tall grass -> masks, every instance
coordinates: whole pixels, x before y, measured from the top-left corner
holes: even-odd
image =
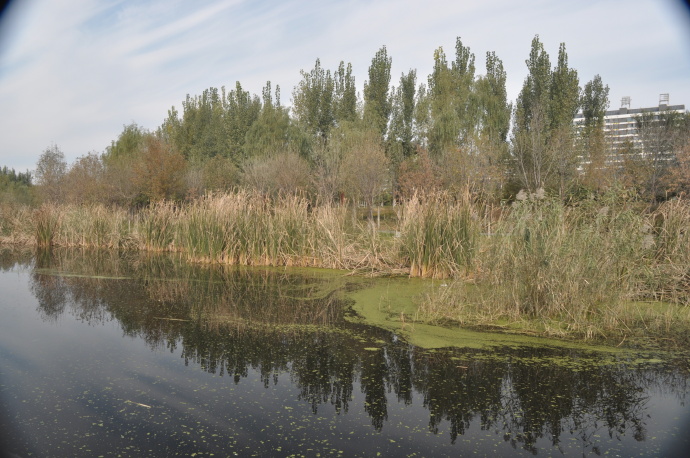
[[[415,196],[403,206],[400,225],[401,240],[400,253],[405,263],[409,265],[410,276],[442,278],[460,275],[469,271],[476,252],[477,243],[481,230],[478,210],[467,194],[462,197],[457,199],[445,194],[434,194],[426,196]]]
[[[556,200],[528,201],[519,203],[506,211],[493,236],[482,236],[475,259],[476,283],[471,285],[461,282],[439,290],[425,301],[420,313],[428,319],[445,319],[481,325],[501,323],[513,327],[518,321],[533,327],[538,322],[537,331],[555,335],[575,335],[588,338],[623,333],[635,334],[640,325],[650,332],[664,332],[660,327],[662,323],[667,327],[669,320],[639,308],[642,300],[671,301],[677,304],[687,303],[690,283],[690,243],[687,232],[690,206],[684,201],[669,202],[652,214],[647,214],[612,193],[598,200],[589,200],[570,207]],[[685,317],[686,325],[690,327],[690,313],[668,309],[663,316]]]
[[[124,210],[119,208],[108,208],[102,205],[92,205],[90,206],[75,206],[63,207],[60,212],[62,221],[61,228],[56,240],[56,244],[64,246],[77,247],[88,247],[119,248],[125,245],[129,235],[128,213]]]
[[[142,249],[150,251],[173,251],[177,248],[174,243],[176,240],[176,227],[179,215],[174,202],[165,201],[161,201],[152,204],[139,213],[135,221],[136,237]]]
[[[672,302],[679,304],[690,304],[690,206],[688,201],[679,199],[664,203],[652,214],[648,225],[649,231],[646,237],[653,250],[654,261],[649,268],[644,270],[644,295],[655,300]]]
[[[36,245],[39,247],[49,247],[53,245],[58,233],[60,226],[61,212],[59,208],[55,208],[49,205],[43,205],[34,211],[33,216],[35,239]]]

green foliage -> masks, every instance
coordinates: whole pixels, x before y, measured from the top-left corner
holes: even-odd
[[[352,66],[349,62],[346,68],[342,60],[334,76],[335,84],[335,103],[334,114],[336,123],[349,122],[353,122],[357,121],[359,117],[358,108],[358,101],[354,75],[352,75]]]
[[[389,58],[385,45],[375,54],[368,71],[369,80],[364,83],[364,119],[367,124],[371,125],[380,132],[382,138],[386,133],[391,110],[391,100],[389,96],[390,82],[391,77],[390,73],[392,58]]]
[[[437,158],[442,156],[444,152],[454,151],[473,142],[476,127],[478,123],[478,104],[475,86],[475,72],[474,55],[469,48],[464,46],[459,36],[456,41],[456,58],[449,67],[443,48],[437,49],[434,54],[434,66],[432,74],[428,78],[431,123],[428,135],[430,152]]]
[[[135,123],[123,126],[123,130],[115,141],[112,141],[110,146],[106,148],[104,155],[104,161],[109,163],[118,162],[123,163],[132,160],[136,158],[141,148],[148,133],[148,131]]]
[[[528,132],[533,125],[532,123],[533,119],[538,112],[542,112],[538,116],[545,116],[545,110],[548,114],[550,87],[552,77],[549,57],[540,41],[537,34],[532,41],[529,59],[526,62],[528,73],[516,103],[515,122],[515,130]],[[546,122],[540,123],[540,128],[545,129],[550,124],[547,118]]]
[[[411,69],[407,74],[402,74],[400,78],[400,82],[398,87],[393,89],[392,105],[391,110],[391,120],[388,141],[395,146],[389,149],[394,149],[400,152],[396,156],[398,162],[413,155],[415,151],[414,136],[414,123],[416,87],[416,71]]]
[[[600,76],[596,74],[593,79],[585,84],[581,97],[580,106],[581,104],[585,128],[595,127],[603,128],[604,121],[604,117],[609,106],[609,89],[608,85],[604,85]]]
[[[549,98],[549,113],[550,129],[553,131],[572,126],[572,121],[578,111],[580,104],[580,92],[578,75],[576,70],[568,67],[568,58],[564,43],[561,43],[559,48],[558,63],[551,75],[551,83],[549,89],[550,93]]]
[[[476,94],[478,106],[477,119],[478,129],[482,137],[489,140],[495,144],[506,143],[508,134],[512,108],[507,99],[506,81],[507,77],[502,61],[496,56],[495,52],[486,52],[486,75],[479,78],[476,84]]]
[[[439,157],[446,149],[453,149],[458,143],[460,128],[460,121],[455,107],[456,103],[456,90],[453,72],[449,68],[443,48],[438,48],[434,54],[434,64],[433,71],[428,80],[428,92],[431,124],[428,131],[429,147],[434,156]]]
[[[309,72],[301,71],[302,79],[293,92],[293,108],[296,118],[311,135],[324,141],[328,138],[329,131],[335,125],[334,97],[335,84],[329,70],[324,70],[321,66],[320,60],[317,58],[314,69]]]
[[[309,148],[308,139],[302,130],[291,121],[288,110],[280,105],[279,96],[279,87],[276,88],[276,101],[274,102],[271,93],[271,85],[269,81],[263,91],[263,104],[261,112],[258,118],[247,131],[245,138],[245,154],[246,158],[264,157],[275,154],[290,151],[306,156]]]
[[[584,183],[589,189],[599,190],[606,186],[608,179],[604,172],[606,168],[606,149],[604,129],[604,119],[609,103],[608,95],[609,91],[608,85],[604,85],[599,75],[595,75],[593,79],[585,84],[581,97],[580,103],[584,119],[584,124],[579,138],[580,144],[579,152],[584,157],[589,157],[584,169]]]
[[[261,102],[257,96],[243,90],[240,83],[236,82],[235,88],[226,95],[225,88],[211,88],[204,90],[201,96],[192,97],[188,95],[183,103],[183,112],[181,120],[175,108],[169,110],[168,117],[160,129],[159,135],[173,145],[186,159],[198,162],[219,155],[231,158],[238,164],[245,156],[244,145],[247,132],[257,119],[261,110]]]
[[[28,205],[32,203],[33,199],[33,192],[32,177],[30,172],[18,172],[5,166],[0,169],[0,203],[17,204]]]

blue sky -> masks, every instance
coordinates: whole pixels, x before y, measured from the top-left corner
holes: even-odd
[[[514,101],[527,73],[525,64],[533,37],[538,33],[554,65],[560,42],[566,43],[570,66],[578,71],[582,86],[598,73],[610,88],[611,108],[619,108],[621,96],[631,96],[632,108],[657,105],[660,93],[670,93],[670,103],[690,105],[690,14],[679,0],[593,0],[567,1],[545,0],[424,0],[213,0],[192,2],[179,0],[23,0],[12,3],[0,21],[0,163],[19,171],[32,170],[41,152],[52,144],[58,145],[70,163],[79,156],[102,151],[121,133],[123,125],[135,122],[151,130],[160,125],[173,105],[180,109],[186,94],[195,95],[210,87],[234,87],[236,81],[257,95],[268,80],[281,87],[281,103],[291,105],[292,91],[301,78],[300,70],[310,71],[318,57],[325,68],[335,70],[341,60],[352,63],[360,93],[373,55],[385,44],[392,61],[392,84],[397,85],[401,73],[416,68],[419,82],[424,82],[431,70],[434,50],[441,46],[452,60],[456,36],[475,54],[478,74],[484,73],[485,53],[493,50],[503,61],[508,77],[508,96]]]

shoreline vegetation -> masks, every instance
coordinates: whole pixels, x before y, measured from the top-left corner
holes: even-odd
[[[471,199],[469,192],[458,197],[442,192],[417,195],[399,205],[386,208],[383,221],[361,217],[352,207],[333,204],[318,205],[299,195],[266,196],[258,192],[241,190],[207,195],[185,203],[162,200],[136,211],[106,205],[45,204],[37,208],[20,205],[5,205],[0,208],[0,246],[77,247],[150,252],[177,252],[189,262],[234,265],[315,267],[346,270],[363,275],[403,275],[441,279],[430,292],[419,298],[418,311],[406,321],[497,330],[560,338],[628,343],[653,340],[658,345],[677,348],[687,346],[690,333],[690,202],[680,198],[666,201],[652,211],[640,206],[622,192],[612,192],[568,205],[559,199],[530,197],[505,206],[490,206]]]

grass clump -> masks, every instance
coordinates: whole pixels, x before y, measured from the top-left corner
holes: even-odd
[[[477,211],[468,194],[458,199],[445,194],[434,194],[426,196],[415,196],[403,206],[400,224],[400,253],[404,263],[409,265],[410,276],[441,278],[453,277],[468,272],[474,258],[481,227]]]
[[[53,245],[60,229],[60,219],[61,214],[60,210],[45,204],[34,211],[33,215],[35,242],[38,247],[49,247]]]

